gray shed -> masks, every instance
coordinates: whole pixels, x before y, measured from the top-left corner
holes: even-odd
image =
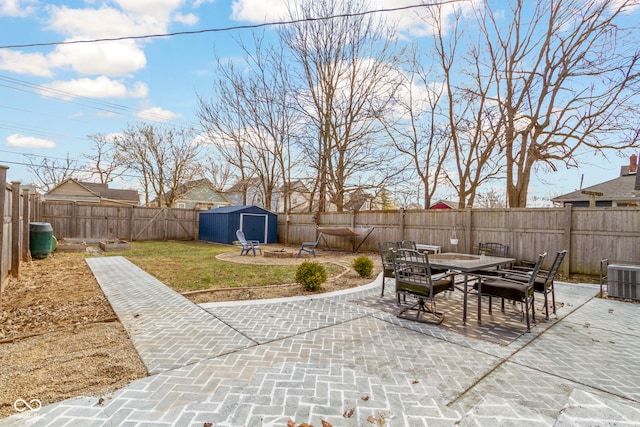
[[[231,244],[237,240],[236,233],[237,230],[243,230],[246,240],[257,240],[262,243],[277,243],[277,214],[256,206],[226,206],[210,210],[204,211],[199,213],[199,240],[228,244]]]

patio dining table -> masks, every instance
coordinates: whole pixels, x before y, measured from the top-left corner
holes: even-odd
[[[464,279],[463,286],[464,297],[463,316],[463,324],[466,324],[467,312],[468,278],[470,272],[511,264],[515,262],[515,258],[500,257],[480,255],[473,255],[457,253],[441,253],[428,256],[429,263],[432,267],[451,270],[463,274]],[[478,320],[480,320],[480,313],[478,313]]]

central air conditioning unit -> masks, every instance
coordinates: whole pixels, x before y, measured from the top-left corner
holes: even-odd
[[[636,300],[640,300],[640,265],[624,265],[612,264],[607,267],[607,287],[609,296]]]

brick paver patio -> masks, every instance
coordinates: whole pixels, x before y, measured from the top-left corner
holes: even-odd
[[[289,420],[320,427],[323,420],[335,426],[392,426],[494,426],[498,425],[547,426],[640,425],[640,331],[638,305],[595,298],[596,287],[557,283],[558,316],[545,323],[542,315],[530,334],[522,332],[524,326],[510,318],[504,335],[496,327],[503,315],[494,309],[495,322],[479,330],[473,315],[465,328],[456,319],[456,292],[438,306],[442,310],[450,309],[451,323],[438,326],[397,319],[394,305],[378,297],[380,280],[351,292],[291,299],[194,305],[122,257],[91,258],[87,261],[151,374],[109,395],[74,398],[0,420],[0,426],[29,425],[56,426],[205,426],[286,426]],[[388,293],[393,301],[392,284]],[[472,303],[469,313],[476,314]]]

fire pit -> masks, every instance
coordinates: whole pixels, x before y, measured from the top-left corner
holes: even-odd
[[[286,250],[272,250],[270,251],[263,251],[263,256],[269,258],[293,258],[297,256],[297,252],[294,252]]]

